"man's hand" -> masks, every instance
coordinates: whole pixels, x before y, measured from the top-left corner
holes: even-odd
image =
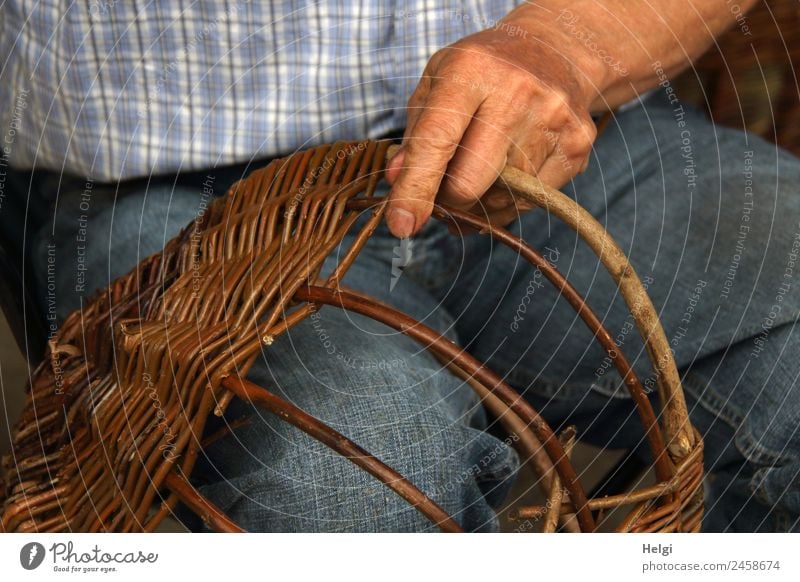
[[[495,224],[508,224],[522,211],[507,192],[489,189],[506,163],[532,174],[552,187],[560,187],[585,168],[596,133],[589,111],[601,111],[617,105],[658,84],[654,62],[662,64],[660,70],[672,74],[686,67],[735,19],[723,0],[664,0],[656,7],[627,0],[543,0],[520,6],[493,27],[467,37],[433,54],[408,105],[408,120],[401,150],[388,163],[386,176],[392,187],[386,219],[391,232],[402,239],[416,233],[429,218],[435,201],[486,216]],[[756,0],[741,0],[746,9]]]
[[[387,220],[391,230],[397,237],[407,237],[418,231],[430,216],[437,191],[441,190],[437,202],[487,215],[497,224],[507,224],[519,214],[509,193],[500,191],[484,195],[507,163],[535,175],[551,186],[561,186],[586,166],[596,131],[587,109],[594,96],[574,67],[557,53],[557,49],[545,46],[533,51],[530,38],[513,38],[505,26],[499,26],[477,33],[437,52],[431,59],[408,105],[408,121],[401,151],[388,163],[387,178],[393,186]]]

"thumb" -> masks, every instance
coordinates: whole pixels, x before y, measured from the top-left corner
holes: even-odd
[[[401,146],[388,161],[385,170],[385,178],[390,185],[393,185],[398,177],[402,168],[405,156],[405,149]]]

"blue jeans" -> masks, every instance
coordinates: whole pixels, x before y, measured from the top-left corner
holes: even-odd
[[[682,375],[691,417],[706,439],[707,507],[704,531],[788,531],[800,528],[800,386],[800,334],[794,332],[800,306],[797,259],[800,236],[800,161],[773,145],[745,133],[710,125],[696,110],[678,111],[658,92],[639,106],[618,115],[597,141],[589,169],[564,188],[607,227],[631,259],[659,311]],[[495,509],[507,494],[520,463],[468,386],[442,370],[435,359],[410,339],[364,317],[327,307],[274,342],[249,373],[249,378],[312,413],[400,471],[448,511],[468,531],[493,531],[499,527]],[[555,428],[574,422],[582,439],[604,447],[632,449],[647,459],[642,430],[631,401],[602,351],[566,302],[519,256],[481,236],[452,237],[441,224],[431,222],[408,248],[379,228],[343,282],[391,304],[460,342],[523,393]],[[257,531],[424,531],[436,528],[378,481],[285,422],[236,399],[221,422],[248,415],[252,421],[206,447],[193,478],[199,489],[246,529]],[[202,189],[166,183],[133,188],[124,197],[98,187],[92,192],[83,253],[85,290],[76,291],[75,261],[82,188],[61,187],[56,218],[39,233],[32,253],[44,289],[48,242],[66,259],[56,261],[59,317],[79,306],[91,289],[104,286],[161,246],[198,213]],[[510,227],[548,257],[580,289],[644,378],[650,373],[642,345],[615,284],[571,230],[536,209]],[[220,176],[212,182],[220,192],[235,176]]]

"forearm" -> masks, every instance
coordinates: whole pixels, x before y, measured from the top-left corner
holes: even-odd
[[[718,36],[733,24],[741,12],[732,10],[731,0],[660,0],[654,3],[641,0],[539,0],[519,6],[497,25],[511,22],[529,32],[531,41],[537,45],[536,50],[558,53],[581,71],[590,109],[595,112],[615,107],[658,84],[659,73],[671,76],[686,68],[709,47]],[[737,6],[744,12],[755,5],[758,0],[736,0]]]

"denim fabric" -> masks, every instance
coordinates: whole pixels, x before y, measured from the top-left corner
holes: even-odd
[[[798,528],[800,509],[800,389],[798,385],[800,341],[794,327],[800,310],[796,265],[800,234],[800,162],[787,153],[751,135],[710,125],[699,112],[677,109],[658,92],[641,105],[619,114],[598,138],[589,169],[564,188],[601,221],[625,250],[654,300],[681,371],[692,419],[706,439],[707,493],[706,531],[784,531]],[[408,476],[470,531],[497,530],[493,508],[503,499],[519,463],[513,450],[486,429],[487,419],[471,390],[445,372],[420,346],[374,321],[326,307],[269,346],[249,377],[311,412]],[[599,347],[567,304],[516,254],[481,236],[452,237],[441,224],[430,223],[407,249],[380,227],[343,283],[379,297],[455,338],[521,390],[554,427],[576,422],[582,438],[602,446],[631,448],[648,458],[633,405]],[[277,531],[418,531],[435,529],[390,490],[295,429],[243,402],[234,401],[224,420],[250,415],[252,421],[206,448],[194,480],[200,489],[247,529]],[[158,248],[198,211],[200,189],[165,185],[127,195],[114,206],[96,207],[88,223],[89,283],[100,287]],[[573,232],[539,209],[525,214],[512,228],[552,261],[585,296],[645,379],[651,374],[640,341],[615,284]],[[55,243],[71,261],[77,224],[64,202],[57,214]],[[58,275],[58,301],[67,310],[80,303],[69,275]],[[35,259],[44,286],[46,269],[45,243],[52,238],[50,225],[40,233]],[[81,194],[63,189],[61,200]],[[397,256],[408,256],[403,268],[397,268]],[[67,260],[59,268],[74,270]]]

